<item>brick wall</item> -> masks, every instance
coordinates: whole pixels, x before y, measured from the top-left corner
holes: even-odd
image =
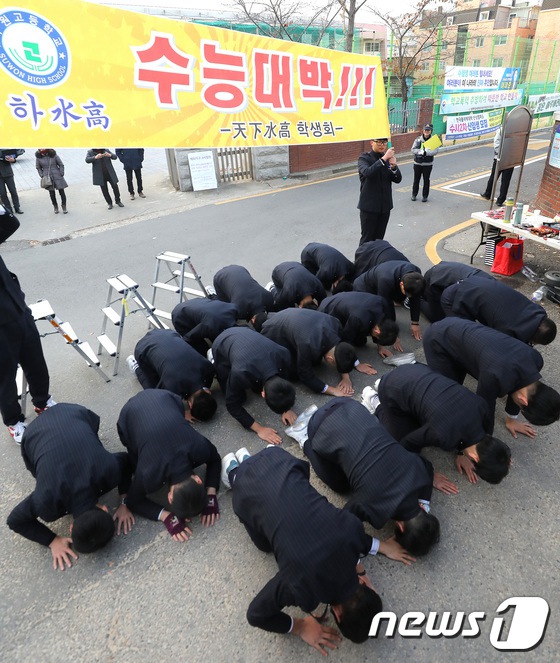
[[[553,141],[560,122],[560,112],[554,113],[554,129],[540,186],[534,205],[535,208],[540,209],[542,214],[551,218],[560,213],[560,169],[550,165],[549,160]]]
[[[349,163],[356,162],[360,154],[371,149],[370,142],[366,141],[310,145],[297,145],[289,147],[289,160],[290,174],[294,174],[312,170],[327,168]],[[433,110],[433,99],[429,98],[419,100],[419,123],[415,130],[408,133],[398,134],[393,134],[391,138],[396,154],[409,154],[414,140],[424,124],[431,122]]]

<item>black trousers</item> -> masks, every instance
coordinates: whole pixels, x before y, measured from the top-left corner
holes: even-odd
[[[8,190],[10,194],[13,202],[14,209],[19,209],[20,203],[15,184],[14,176],[0,176],[0,199],[5,208],[12,213],[13,210],[8,197]]]
[[[119,188],[117,183],[110,180],[105,179],[104,183],[100,187],[104,198],[108,205],[112,205],[113,202],[109,193],[108,188],[108,184],[110,184],[112,188],[115,198],[115,202],[120,202],[120,193]]]
[[[390,212],[374,213],[365,212],[360,209],[361,237],[359,243],[360,245],[366,242],[384,238],[390,215]]]
[[[0,408],[4,425],[11,426],[24,419],[17,393],[16,376],[19,363],[27,380],[33,404],[37,407],[44,408],[50,396],[49,391],[49,376],[41,345],[41,340],[36,325],[30,312],[21,313],[20,319],[4,324],[0,324]]]
[[[430,187],[430,177],[433,166],[431,165],[427,166],[414,163],[413,165],[414,175],[412,191],[412,196],[417,196],[421,178],[423,178],[422,198],[428,198]]]
[[[156,389],[159,382],[160,377],[150,364],[144,361],[135,353],[135,358],[138,363],[138,367],[135,374],[143,389]]]
[[[307,440],[304,444],[303,450],[315,472],[320,479],[335,492],[343,494],[350,492],[351,487],[346,476],[340,467],[331,461],[324,458],[313,449],[311,440]]]
[[[56,195],[56,189],[52,190],[49,190],[49,193],[51,201],[53,205],[53,206],[57,206]],[[66,205],[67,199],[66,200],[66,195],[64,189],[60,189],[58,190],[61,202],[62,205]]]
[[[506,201],[509,186],[513,174],[514,168],[510,168],[502,171],[498,177],[501,178],[499,193],[496,201],[498,205],[502,205]],[[487,183],[485,191],[483,195],[487,198],[490,198],[492,191],[492,187],[497,164],[497,159],[494,159],[492,167],[491,174]]]
[[[127,182],[128,190],[131,195],[135,194],[134,193],[133,174],[136,176],[137,190],[140,194],[143,190],[141,167],[137,169],[125,169],[125,171]]]

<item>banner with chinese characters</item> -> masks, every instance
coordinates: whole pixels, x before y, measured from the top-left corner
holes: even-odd
[[[469,138],[495,132],[502,122],[503,110],[499,109],[481,113],[458,116],[448,116],[445,118],[446,122],[446,132],[445,137],[446,141]]]
[[[522,104],[523,94],[523,89],[514,89],[516,90],[472,93],[442,94],[439,115],[446,115],[477,110],[512,107]]]
[[[478,68],[459,66],[447,66],[446,69],[444,85],[444,92],[471,92],[497,90],[512,90],[517,88],[520,72],[520,68],[489,67],[485,68]]]
[[[12,6],[0,10],[0,133],[3,146],[35,148],[39,146],[70,147],[177,147],[262,146],[352,141],[390,134],[380,59],[185,22],[146,15],[75,0],[27,0],[18,7],[16,0]]]

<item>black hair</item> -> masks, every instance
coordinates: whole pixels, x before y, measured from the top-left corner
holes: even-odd
[[[400,545],[411,554],[419,557],[427,554],[433,545],[439,541],[440,535],[440,525],[438,519],[432,514],[427,513],[421,508],[420,512],[413,518],[404,522],[404,531],[401,531],[399,527],[395,527],[395,538]]]
[[[393,345],[399,334],[399,326],[395,321],[389,318],[385,318],[378,323],[379,333],[377,337],[372,334],[372,340],[380,345],[384,346]]]
[[[531,340],[534,344],[549,345],[555,338],[557,333],[557,327],[555,322],[546,316],[541,321],[537,328],[534,335]]]
[[[217,402],[212,394],[203,390],[193,397],[191,408],[190,408],[192,416],[199,421],[208,421],[213,417],[217,409]]]
[[[81,553],[92,553],[104,547],[113,538],[115,527],[112,516],[102,509],[96,507],[83,513],[74,519],[71,537],[74,550]]]
[[[553,388],[539,381],[538,380],[534,392],[528,396],[528,405],[521,408],[522,413],[529,422],[535,425],[549,425],[557,421],[560,417],[560,394]]]
[[[382,600],[376,591],[365,585],[360,583],[358,588],[351,598],[341,605],[341,613],[340,620],[337,619],[337,625],[342,635],[357,644],[365,642],[368,638],[369,632],[373,618],[383,609]]]
[[[350,344],[346,342],[340,342],[335,346],[334,355],[337,371],[342,374],[351,372],[357,359],[355,348]]]
[[[481,441],[477,443],[476,448],[479,457],[478,461],[474,462],[476,474],[482,479],[492,484],[498,484],[507,476],[510,467],[511,453],[510,447],[502,441],[487,434]]]
[[[337,285],[332,288],[332,293],[333,295],[337,294],[341,292],[348,292],[353,290],[353,286],[350,280],[345,276],[338,281]]]
[[[183,482],[174,485],[172,501],[171,505],[173,513],[180,518],[190,518],[200,514],[206,504],[206,489],[204,485],[198,482],[191,476]]]
[[[262,329],[263,324],[268,318],[268,314],[265,312],[260,312],[255,315],[252,322],[253,327],[256,331],[260,333]]]
[[[265,401],[272,411],[278,414],[286,412],[292,408],[295,402],[295,388],[290,382],[278,376],[273,376],[264,383]]]
[[[313,300],[311,300],[302,305],[301,308],[306,309],[312,310],[316,310],[319,308],[318,307],[317,303]]]
[[[402,280],[403,285],[406,295],[410,297],[420,296],[424,291],[426,283],[424,278],[420,272],[409,272],[403,275]]]

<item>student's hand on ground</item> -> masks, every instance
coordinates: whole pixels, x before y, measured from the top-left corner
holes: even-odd
[[[506,420],[505,424],[506,428],[514,438],[517,438],[517,433],[519,433],[530,438],[535,438],[537,434],[536,430],[529,424],[506,416]]]
[[[400,340],[398,337],[395,341],[395,342],[393,345],[393,349],[399,352],[403,352],[404,351]]]
[[[422,340],[422,336],[421,329],[419,325],[412,325],[411,323],[410,330],[411,328],[411,333],[415,340],[419,341]]]
[[[72,538],[56,536],[49,545],[53,559],[53,567],[56,571],[59,567],[60,571],[65,571],[65,563],[68,568],[72,566],[70,558],[78,559],[78,555],[73,551],[70,545],[72,542]]]
[[[475,484],[478,482],[478,475],[476,474],[475,467],[473,463],[470,459],[463,455],[456,455],[455,462],[460,475],[462,475],[464,470],[466,476],[470,483]]]
[[[354,394],[354,390],[350,379],[347,375],[342,377],[337,387],[340,390],[346,395],[350,396]]]
[[[192,532],[187,526],[187,522],[191,522],[189,519],[179,518],[174,514],[164,510],[160,516],[166,528],[174,540],[178,542],[187,541]]]
[[[336,397],[349,397],[353,394],[348,393],[337,387],[333,387],[329,386],[326,392],[329,395]]]
[[[434,472],[433,487],[447,495],[451,495],[458,494],[459,490],[458,486],[449,479],[443,474],[438,472]]]
[[[191,423],[198,421],[198,420],[193,417],[191,411],[189,410],[185,410],[185,415],[184,415],[186,422],[187,420],[190,424]]]
[[[368,375],[373,375],[377,374],[377,370],[367,363],[363,363],[361,362],[354,368],[359,372]]]
[[[116,510],[113,517],[113,520],[117,521],[117,535],[121,535],[121,528],[124,535],[128,534],[131,530],[134,523],[135,525],[135,519],[132,513],[125,504],[121,504]]]
[[[316,621],[311,615],[302,619],[298,619],[295,625],[297,633],[303,641],[313,647],[324,656],[328,656],[327,648],[332,650],[336,649],[341,637],[337,631],[333,627],[324,626]]]
[[[390,357],[394,354],[387,348],[388,347],[382,346],[378,344],[377,347],[378,353],[380,357],[385,358]]]
[[[260,427],[257,433],[258,437],[265,442],[272,444],[277,445],[281,444],[282,440],[280,436],[275,429],[268,427]]]
[[[291,425],[296,421],[297,417],[296,413],[292,410],[288,410],[288,411],[283,413],[282,416],[282,422],[286,425]]]
[[[212,526],[218,521],[220,517],[220,513],[217,495],[213,494],[213,495],[208,494],[207,497],[207,502],[205,507],[201,513],[201,519],[202,525],[207,527]]]
[[[385,556],[396,561],[399,561],[407,565],[410,565],[417,560],[409,553],[396,541],[395,537],[392,537],[384,541],[380,541],[379,552]]]

